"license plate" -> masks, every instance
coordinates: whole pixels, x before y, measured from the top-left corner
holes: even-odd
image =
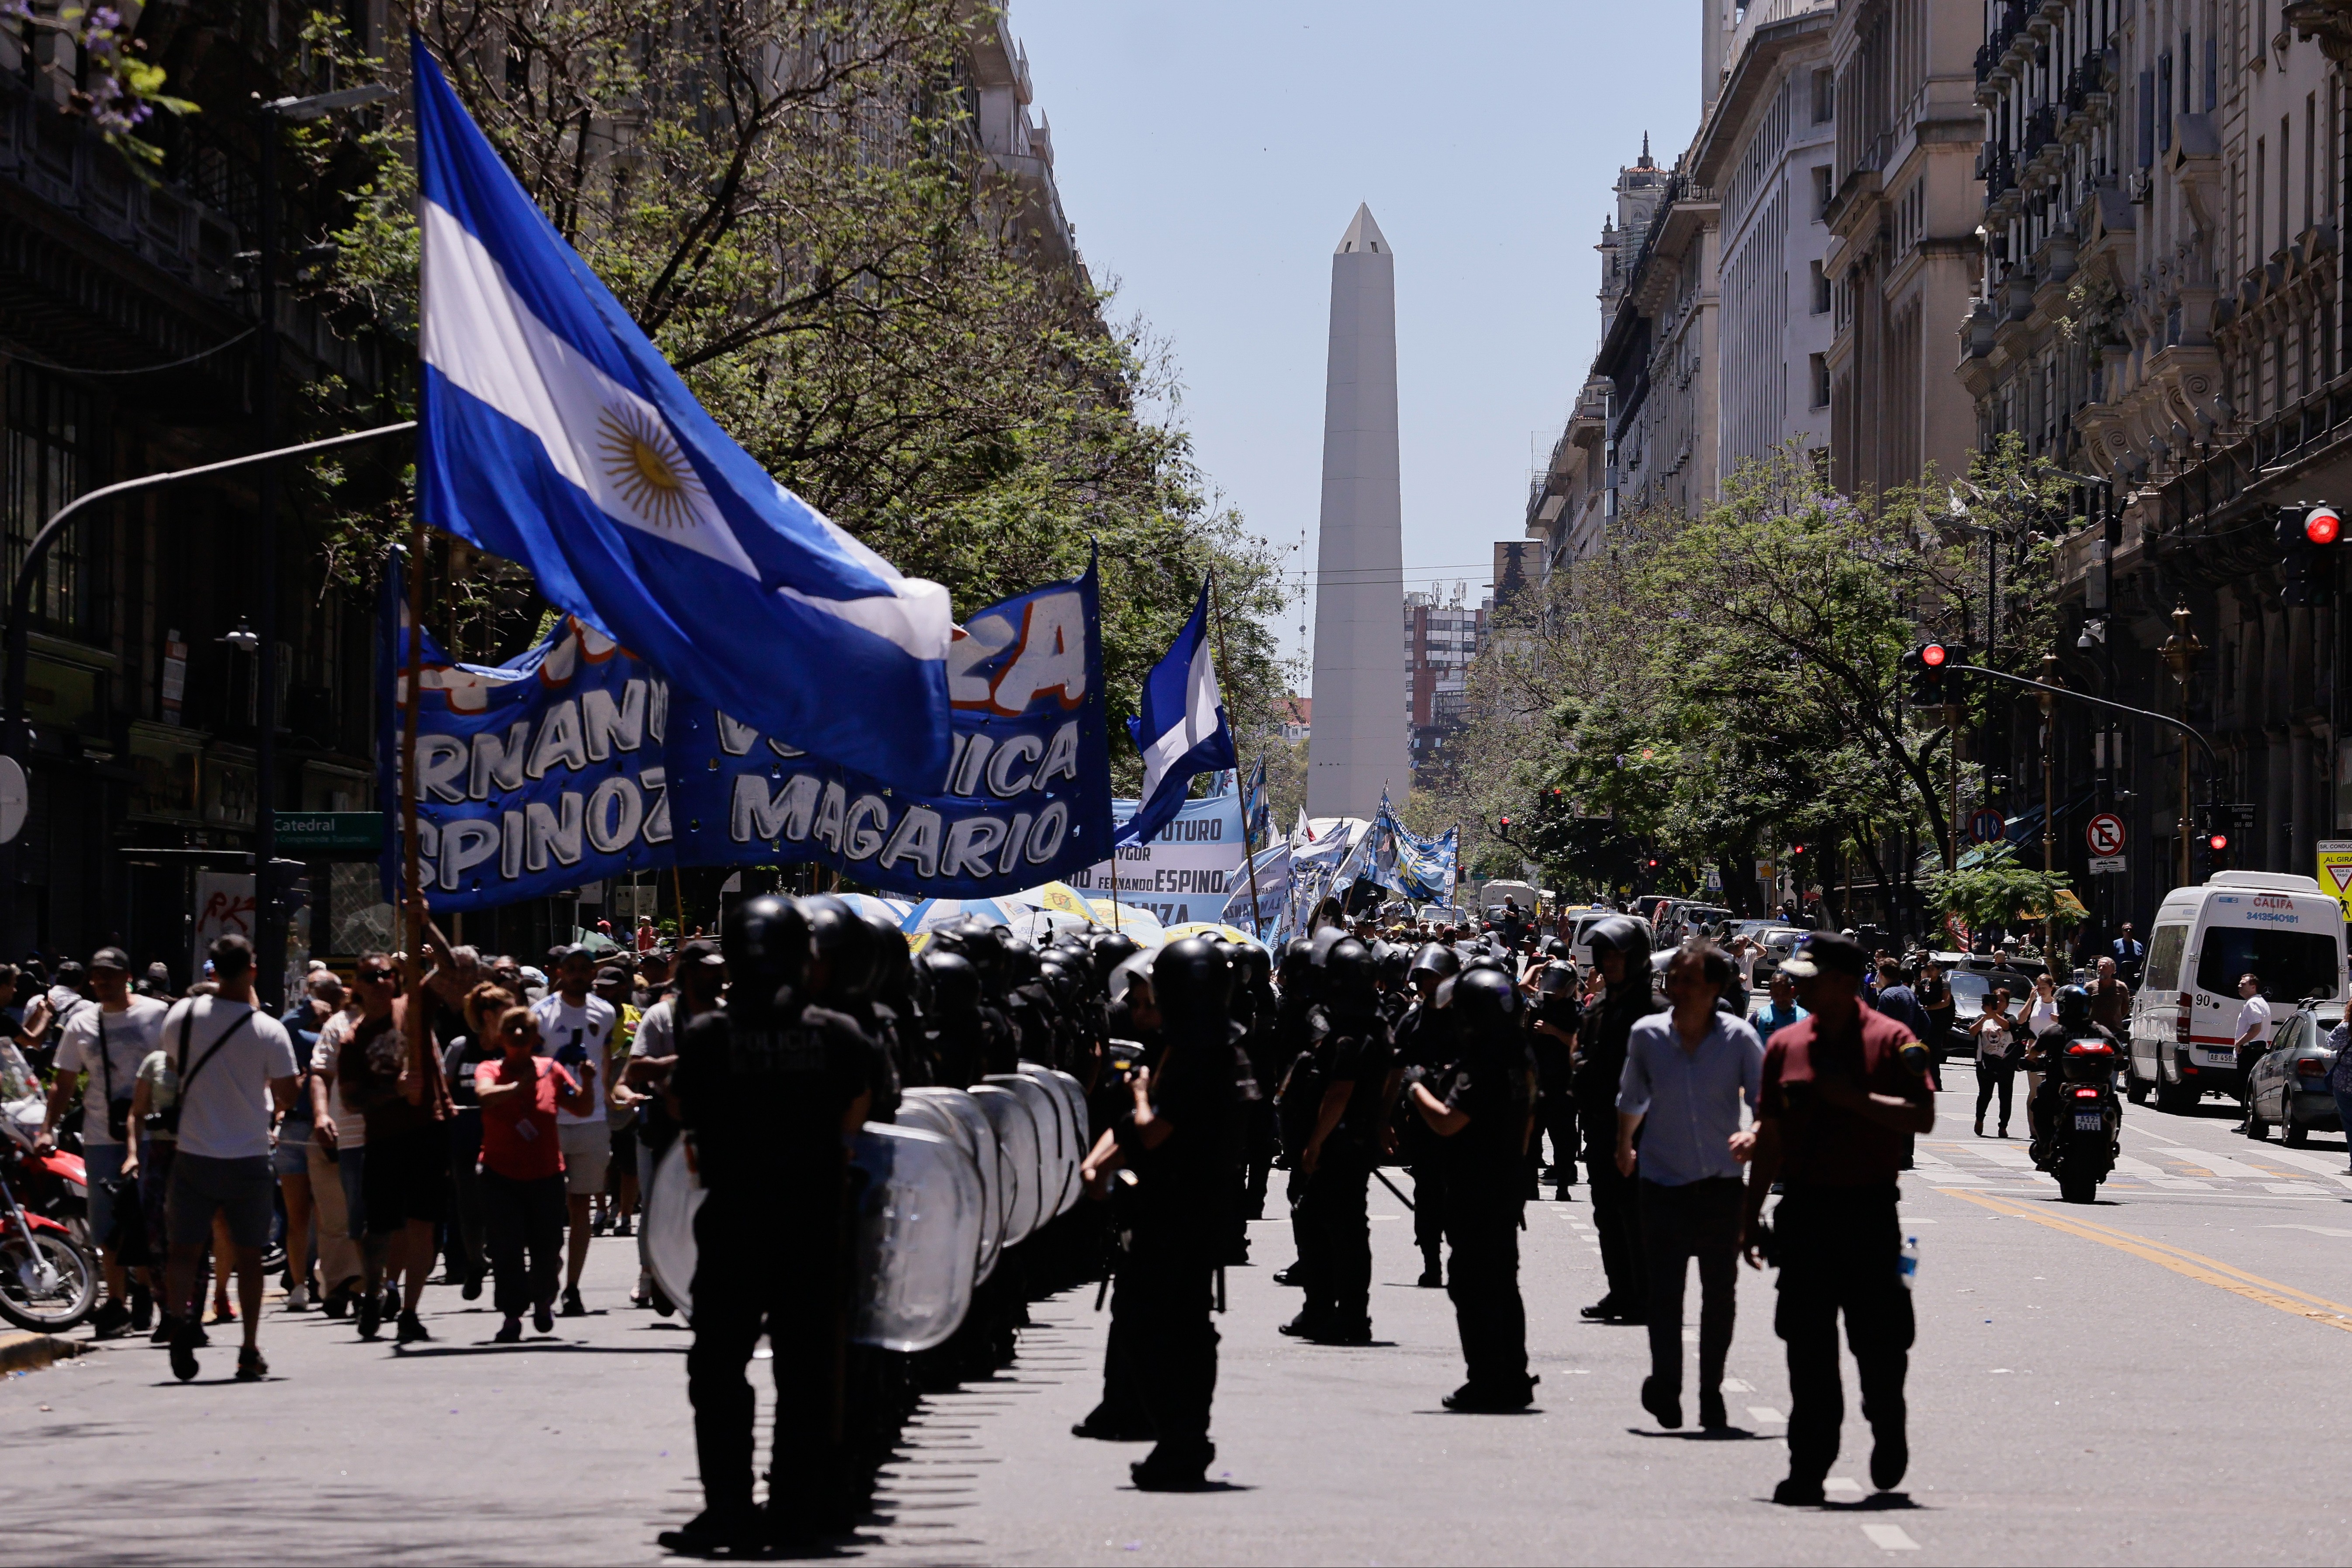
[[[2208,1049],[2198,1052],[2201,1065],[2233,1067],[2238,1063],[2235,1051]]]
[[[2103,1129],[2103,1114],[2095,1110],[2079,1110],[2074,1113],[2074,1126],[2077,1131],[2097,1131]]]

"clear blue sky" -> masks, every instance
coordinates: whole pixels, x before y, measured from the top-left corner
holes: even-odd
[[[1380,0],[1194,0],[1180,6],[1120,0],[1009,0],[1008,24],[1028,49],[1038,111],[1052,123],[1058,185],[1094,276],[1118,285],[1115,314],[1140,314],[1173,345],[1186,385],[1182,412],[1209,479],[1276,545],[1312,544],[1318,509],[1330,254],[1360,201],[1369,203],[1397,256],[1404,562],[1408,588],[1467,579],[1474,602],[1489,578],[1492,542],[1522,537],[1531,436],[1547,451],[1590,364],[1598,331],[1596,240],[1617,167],[1632,161],[1647,129],[1664,163],[1687,142],[1698,113],[1697,0],[1484,0],[1442,7]],[[1285,642],[1297,648],[1295,608]]]

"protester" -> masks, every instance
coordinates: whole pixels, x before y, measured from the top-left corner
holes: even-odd
[[[569,1069],[593,1102],[584,1113],[558,1108],[558,1131],[562,1146],[570,1221],[569,1255],[561,1313],[567,1317],[585,1315],[579,1288],[590,1245],[594,1199],[604,1189],[612,1157],[611,1131],[604,1107],[604,1063],[619,1016],[611,1003],[592,993],[596,967],[593,955],[584,947],[564,949],[557,965],[556,989],[532,1007],[541,1036],[541,1050]]]
[[[130,994],[130,958],[121,948],[104,947],[93,954],[88,973],[97,1004],[84,1003],[70,1009],[60,1030],[54,1063],[56,1076],[36,1145],[43,1152],[56,1148],[57,1125],[73,1100],[76,1075],[87,1074],[80,1099],[89,1234],[100,1253],[107,1298],[92,1318],[94,1332],[101,1340],[123,1333],[132,1322],[131,1281],[118,1246],[116,1206],[125,1195],[124,1163],[131,1150],[130,1114],[139,1069],[156,1046],[166,1008],[159,1001]]]
[[[278,1129],[272,1154],[285,1211],[286,1310],[306,1311],[325,1291],[312,1280],[316,1240],[310,1160],[314,1142],[313,1107],[308,1079],[319,1034],[341,1007],[344,993],[340,980],[329,970],[314,967],[306,976],[303,994],[280,1018],[296,1052],[299,1077],[295,1096]]]
[[[1741,1130],[1741,1110],[1758,1105],[1764,1047],[1748,1023],[1717,1010],[1715,1000],[1734,972],[1728,956],[1702,941],[1685,946],[1668,964],[1665,981],[1671,1012],[1637,1018],[1631,1028],[1617,1105],[1616,1165],[1625,1177],[1637,1174],[1652,1370],[1642,1389],[1643,1407],[1669,1430],[1682,1426],[1683,1304],[1690,1259],[1698,1263],[1702,1293],[1699,1335],[1698,1421],[1703,1429],[1720,1430],[1728,1425],[1720,1388],[1734,1328],[1741,1188],[1733,1140]]]
[[[610,1152],[608,1176],[604,1188],[594,1196],[602,1207],[592,1226],[594,1233],[626,1237],[632,1236],[632,1218],[639,1204],[635,1106],[614,1103],[612,1097],[630,1057],[632,1043],[644,1012],[633,1000],[634,976],[628,969],[615,963],[598,969],[594,984],[595,994],[614,1007],[617,1020],[606,1037],[603,1073],[598,1081],[604,1085]]]
[[[170,1252],[167,1310],[175,1321],[170,1366],[183,1383],[199,1371],[195,1352],[201,1283],[197,1271],[217,1213],[226,1217],[245,1326],[236,1376],[244,1382],[268,1374],[257,1343],[262,1292],[262,1254],[272,1223],[271,1111],[290,1106],[298,1079],[291,1043],[278,1020],[256,1011],[252,947],[242,936],[226,935],[211,944],[210,958],[218,992],[176,1003],[163,1020],[162,1032],[176,1079],[175,1101],[167,1112],[178,1138],[164,1210]]]
[[[520,996],[488,980],[475,984],[461,1005],[463,1031],[448,1042],[443,1055],[443,1077],[450,1093],[451,1113],[448,1124],[456,1238],[467,1256],[459,1281],[464,1300],[478,1300],[490,1267],[480,1175],[484,1121],[475,1083],[479,1066],[500,1058],[502,1042],[496,1037],[497,1021],[507,1008],[520,1005]]]
[[[1998,1137],[2008,1138],[2015,1068],[2021,1055],[2018,1020],[2010,1013],[2011,993],[2004,985],[1994,989],[1969,1031],[1975,1042],[1978,1088],[1974,1126],[1975,1135],[1984,1137],[1985,1113],[1997,1090],[1999,1097]]]
[[[538,1057],[542,1043],[531,1010],[519,1005],[490,1009],[491,994],[481,998],[481,1011],[493,1028],[500,1051],[473,1068],[473,1093],[479,1105],[482,1205],[495,1281],[494,1303],[504,1319],[493,1340],[511,1343],[521,1339],[520,1316],[529,1309],[539,1333],[551,1332],[566,1215],[563,1156],[557,1119],[562,1108],[582,1111],[594,1102],[565,1067]]]

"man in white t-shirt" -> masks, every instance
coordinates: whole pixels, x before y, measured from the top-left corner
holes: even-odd
[[[2273,1013],[2269,1000],[2261,994],[2259,979],[2252,972],[2241,975],[2237,988],[2242,1000],[2236,1022],[2235,1048],[2242,1079],[2250,1079],[2252,1064],[2268,1049],[2273,1027]],[[2241,1124],[2242,1131],[2251,1125],[2252,1103],[2250,1095],[2245,1100],[2248,1120]]]
[[[156,1047],[164,1005],[130,993],[130,959],[121,948],[106,947],[94,953],[88,971],[96,1004],[78,999],[60,1033],[49,1103],[36,1146],[45,1152],[55,1145],[55,1128],[72,1104],[75,1076],[84,1073],[82,1135],[90,1232],[100,1250],[108,1300],[91,1317],[95,1336],[104,1340],[122,1333],[131,1321],[126,1270],[112,1246],[116,1213],[110,1184],[119,1179],[137,1130],[128,1126],[128,1111],[141,1063]]]
[[[171,1059],[177,1079],[177,1151],[166,1187],[165,1226],[170,1247],[168,1310],[172,1310],[171,1370],[184,1383],[195,1376],[201,1300],[200,1266],[218,1214],[226,1217],[238,1280],[244,1334],[236,1376],[256,1382],[268,1373],[257,1344],[262,1303],[262,1255],[272,1226],[276,1179],[271,1145],[273,1118],[292,1104],[299,1077],[292,1044],[281,1023],[255,1006],[252,944],[240,935],[224,935],[209,949],[218,994],[186,998],[173,1005],[163,1021],[161,1048]]]
[[[611,1139],[604,1104],[603,1072],[607,1046],[619,1016],[612,1004],[592,993],[595,971],[594,956],[583,946],[566,950],[558,963],[554,988],[530,1009],[541,1036],[540,1053],[566,1067],[580,1084],[593,1108],[583,1114],[558,1106],[556,1126],[563,1157],[570,1226],[566,1283],[561,1311],[565,1317],[586,1315],[578,1289],[592,1234],[593,1195],[604,1190],[611,1159]]]

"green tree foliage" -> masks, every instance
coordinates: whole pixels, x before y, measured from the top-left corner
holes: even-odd
[[[677,367],[716,419],[769,470],[901,568],[948,585],[960,613],[1083,569],[1099,546],[1107,671],[1116,717],[1131,709],[1142,673],[1164,652],[1210,571],[1219,582],[1230,710],[1244,724],[1266,720],[1283,684],[1265,622],[1283,601],[1270,551],[1211,495],[1193,461],[1171,358],[1140,324],[1107,321],[1108,294],[1059,252],[1037,192],[979,149],[967,58],[996,15],[957,0],[719,0],[684,9],[649,0],[421,0],[412,18],[468,109],[534,199]],[[350,317],[413,354],[417,254],[414,169],[397,118],[354,144],[320,131],[307,146],[338,252],[318,286]],[[342,558],[371,562],[404,519],[405,490],[323,470],[343,517]],[[353,58],[332,22],[314,18],[310,43],[350,77],[384,68]],[[494,620],[512,585],[501,583],[479,608]]]
[[[2052,625],[2048,540],[2062,525],[2067,481],[2010,439],[1973,458],[1967,481],[1855,500],[1828,490],[1811,464],[1792,450],[1742,470],[1699,518],[1628,518],[1595,557],[1570,565],[1497,612],[1493,636],[1470,674],[1470,720],[1447,787],[1465,822],[1488,832],[1505,811],[1529,823],[1521,841],[1557,889],[1602,891],[1650,880],[1664,890],[1696,889],[1701,865],[1718,866],[1735,908],[1755,899],[1749,863],[1800,843],[1839,850],[1861,879],[1902,883],[1912,872],[1895,852],[1906,840],[1934,849],[1947,842],[1949,745],[1943,711],[1906,708],[1901,656],[1922,638],[1982,645],[1987,540],[1997,552],[1999,668],[2036,666]],[[1976,703],[2012,701],[2007,693],[1974,693]]]
[[[1921,887],[1934,910],[1958,916],[1971,930],[2041,924],[2046,920],[2063,933],[2079,924],[2085,911],[2079,900],[2070,897],[2070,879],[2064,873],[2035,871],[2018,862],[2012,845],[2003,841],[1969,858],[1975,862],[1954,871],[1935,873],[1922,879]]]

